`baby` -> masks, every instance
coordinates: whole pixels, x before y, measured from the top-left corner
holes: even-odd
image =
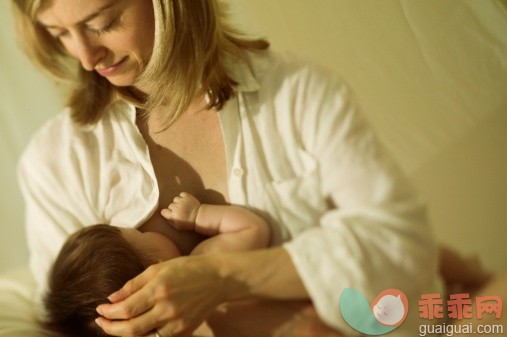
[[[79,337],[98,336],[108,336],[93,322],[97,316],[96,307],[100,304],[108,302],[107,296],[121,288],[125,283],[139,274],[150,265],[165,260],[176,258],[182,255],[176,244],[167,237],[157,232],[141,232],[135,229],[114,227],[109,225],[95,225],[82,229],[70,236],[62,248],[50,272],[48,282],[48,291],[44,299],[47,317],[41,325],[58,336],[75,336]],[[241,207],[201,204],[190,194],[183,192],[165,209],[161,212],[171,226],[179,230],[195,231],[208,237],[196,245],[190,254],[202,254],[220,251],[236,251],[266,247],[269,243],[270,233],[268,224],[259,216]],[[470,289],[485,283],[489,277],[478,264],[463,259],[459,254],[445,247],[441,247],[440,270],[448,286],[460,285]]]
[[[44,304],[47,315],[42,324],[45,328],[58,335],[65,336],[108,336],[93,322],[97,316],[95,309],[99,304],[108,302],[107,296],[120,288],[129,280],[139,274],[151,264],[182,256],[175,243],[165,236],[156,232],[141,232],[135,229],[99,224],[81,229],[69,237],[63,246],[49,273],[48,290],[44,298]],[[190,194],[183,192],[161,213],[175,229],[182,231],[194,231],[208,237],[194,247],[190,255],[210,253],[221,251],[237,251],[267,247],[270,239],[270,230],[268,224],[259,215],[237,206],[200,204],[198,200]]]

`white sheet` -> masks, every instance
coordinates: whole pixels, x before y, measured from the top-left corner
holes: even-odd
[[[35,288],[35,282],[27,266],[23,268],[3,273],[0,277],[0,337],[41,337],[43,333],[34,323],[34,314],[32,308],[32,294]]]

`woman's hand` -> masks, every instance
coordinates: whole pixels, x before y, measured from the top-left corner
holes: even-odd
[[[96,322],[108,335],[129,337],[140,336],[153,336],[155,329],[163,337],[189,335],[204,321],[217,306],[225,301],[224,281],[220,277],[217,270],[209,260],[209,256],[193,256],[178,258],[153,265],[128,283],[117,292],[109,296],[109,300],[113,303],[100,305],[97,310],[100,315]]]

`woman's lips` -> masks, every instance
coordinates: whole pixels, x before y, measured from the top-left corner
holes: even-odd
[[[124,57],[124,58],[115,64],[109,67],[100,69],[96,69],[97,73],[99,73],[101,76],[106,77],[112,76],[119,72],[120,69],[126,60],[127,58],[128,57]]]

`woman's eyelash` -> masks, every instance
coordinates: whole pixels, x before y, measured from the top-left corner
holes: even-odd
[[[103,27],[99,29],[91,28],[90,26],[89,30],[90,30],[96,34],[99,35],[106,33],[114,29],[116,26],[118,22],[118,18],[116,15],[108,24]]]
[[[116,15],[103,27],[99,28],[95,28],[88,26],[85,28],[87,29],[93,33],[99,35],[101,35],[111,31],[116,28],[119,22],[119,17],[120,16]],[[63,38],[68,34],[68,30],[63,30],[59,32],[55,33],[52,33],[49,28],[47,30],[52,37],[57,40],[61,40]]]

